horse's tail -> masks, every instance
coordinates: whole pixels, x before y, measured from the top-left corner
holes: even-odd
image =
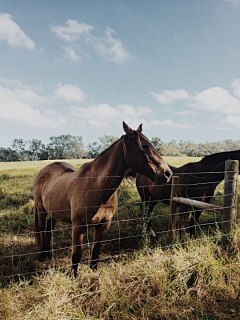
[[[34,230],[35,242],[37,246],[37,247],[40,251],[41,245],[41,240],[39,227],[38,210],[36,205],[36,201],[34,204]]]

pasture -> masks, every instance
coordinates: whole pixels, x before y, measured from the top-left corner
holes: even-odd
[[[137,192],[133,179],[124,179],[118,191],[119,205],[101,250],[100,259],[104,260],[95,272],[89,269],[88,263],[92,237],[91,228],[84,239],[83,262],[79,267],[78,279],[74,280],[70,276],[71,238],[71,228],[65,224],[59,224],[53,233],[52,246],[54,253],[54,259],[43,262],[36,261],[36,249],[33,236],[33,202],[32,181],[38,171],[52,161],[38,161],[34,162],[0,163],[0,281],[1,285],[0,302],[0,319],[173,319],[240,319],[239,299],[240,261],[239,251],[240,245],[239,236],[240,230],[237,228],[232,237],[232,242],[227,251],[221,248],[221,234],[216,225],[222,218],[212,213],[204,213],[200,218],[200,226],[196,239],[190,239],[187,234],[176,243],[169,242],[166,236],[169,207],[159,203],[154,210],[153,225],[157,237],[152,239],[148,250],[142,251],[142,214],[139,207],[140,198]],[[180,166],[188,162],[200,161],[200,158],[179,157],[163,157],[172,166]],[[222,205],[223,182],[217,188],[212,203]],[[87,160],[66,160],[77,169]]]

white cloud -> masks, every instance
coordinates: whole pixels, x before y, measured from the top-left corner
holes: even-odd
[[[63,84],[65,85],[60,85],[55,91],[55,97],[57,98],[61,98],[66,100],[69,101],[83,102],[85,100],[86,96],[86,95],[78,86],[69,84]]]
[[[11,101],[15,101],[19,103],[28,104],[30,104],[34,106],[37,105],[49,102],[49,99],[45,97],[40,96],[33,92],[32,90],[28,89],[18,89],[12,90],[2,87],[0,87],[1,89],[1,101],[4,102]]]
[[[34,109],[30,104],[35,104],[44,103],[49,99],[37,96],[35,93],[24,90],[17,90],[13,91],[7,88],[0,86],[0,120],[9,122],[18,123],[32,127],[36,127],[44,129],[50,129],[59,128],[66,123],[66,119],[60,114],[50,110],[46,110],[41,113],[38,109]]]
[[[63,48],[65,52],[65,53],[67,56],[68,57],[75,62],[77,62],[83,59],[82,58],[79,54],[77,54],[74,48],[69,46]]]
[[[145,117],[150,115],[155,112],[149,107],[140,106],[136,107],[126,104],[121,104],[116,109],[107,104],[99,104],[86,107],[81,107],[73,106],[69,108],[71,117],[78,123],[79,120],[82,124],[83,119],[90,125],[97,128],[109,128],[119,126],[120,120],[123,120],[131,126],[137,128],[141,122],[143,123],[145,128],[151,128],[156,126],[163,127],[170,127],[182,130],[195,129],[196,126],[191,125],[186,123],[181,124],[173,122],[171,119],[166,119],[162,121],[158,120],[148,121]]]
[[[12,123],[19,123],[27,126],[45,129],[58,129],[64,127],[90,126],[90,128],[112,128],[119,127],[123,120],[133,127],[138,127],[140,123],[144,124],[145,128],[150,128],[156,126],[171,127],[183,130],[193,128],[192,125],[175,123],[170,119],[150,121],[155,110],[147,106],[135,106],[127,104],[121,104],[114,108],[107,103],[103,104],[91,105],[88,107],[73,106],[69,107],[68,106],[69,101],[81,102],[85,99],[86,95],[79,87],[69,84],[59,85],[50,98],[38,95],[29,87],[25,86],[20,82],[16,80],[9,80],[2,78],[9,85],[17,87],[13,90],[6,88],[0,86],[0,121],[4,121]],[[58,99],[64,99],[61,103],[65,103],[65,107],[68,107],[68,113],[66,117],[52,109],[46,109],[46,104],[55,103]],[[42,111],[35,106],[45,106],[45,109]],[[19,88],[20,85],[23,89]]]
[[[169,90],[165,90],[161,93],[159,94],[154,92],[150,92],[150,94],[152,94],[160,104],[171,104],[178,100],[185,100],[189,99],[189,95],[187,91],[183,89],[179,89],[174,91]]]
[[[40,96],[29,89],[15,89],[14,91],[20,103],[21,102],[26,103],[31,105],[34,106],[47,103],[49,102],[49,98]]]
[[[92,29],[93,31],[94,27],[85,23],[83,23],[79,24],[77,20],[73,20],[69,19],[68,21],[67,19],[66,25],[65,27],[57,26],[52,26],[52,30],[59,39],[65,40],[69,42],[73,42],[79,39],[79,37],[83,34],[88,34]]]
[[[194,109],[203,110],[210,112],[220,113],[225,114],[240,114],[240,100],[232,96],[229,91],[220,87],[212,87],[200,93],[195,94],[195,96],[190,100],[193,102],[188,104],[189,107]]]
[[[131,106],[133,105],[122,104],[115,108],[112,107],[107,104],[97,104],[99,105],[94,105],[87,107],[81,107],[73,106],[69,108],[71,117],[76,120],[78,119],[87,121],[87,123],[95,127],[104,128],[108,128],[118,126],[120,119],[125,121],[129,124],[133,126],[137,126],[141,123],[147,123],[143,116],[151,114],[153,112],[152,108],[139,106],[137,107]]]
[[[239,7],[240,5],[240,0],[224,0],[230,3],[235,7]]]
[[[1,13],[0,16],[0,39],[1,41],[6,40],[9,45],[13,47],[22,47],[27,49],[31,51],[35,51],[35,42],[27,35],[24,32],[17,23],[13,21],[13,16],[7,13]]]
[[[234,94],[239,97],[240,97],[240,81],[239,77],[238,79],[235,78],[231,84],[232,87],[234,91]]]
[[[240,115],[228,115],[226,118],[220,121],[220,126],[217,128],[220,130],[229,130],[240,129]]]
[[[226,131],[240,129],[240,78],[236,78],[230,83],[234,93],[232,93],[221,87],[212,87],[201,92],[191,95],[183,89],[173,91],[169,90],[165,90],[159,94],[151,92],[160,104],[169,104],[179,100],[185,100],[186,105],[190,110],[182,110],[174,113],[178,116],[183,116],[193,114],[197,114],[196,109],[203,113],[207,116],[209,112],[215,114],[215,120],[213,124],[217,129]],[[191,125],[187,124],[180,124],[172,122],[173,121],[168,119],[163,121],[155,120],[151,123],[154,125],[157,124],[165,126],[180,128],[191,128]],[[226,115],[226,119],[222,119],[222,115]]]
[[[131,55],[126,51],[120,39],[116,39],[112,36],[115,32],[114,30],[108,27],[107,28],[104,37],[96,37],[92,35],[88,38],[88,42],[91,42],[93,45],[98,54],[99,54],[108,62],[114,62],[118,64],[122,64],[131,59]]]
[[[231,50],[227,52],[229,53],[228,54],[235,56],[239,53],[238,52],[237,50]]]
[[[93,33],[94,27],[85,23],[78,23],[78,21],[69,19],[64,27],[60,26],[52,26],[52,30],[56,36],[62,40],[70,42],[76,46],[74,48],[69,46],[64,48],[66,55],[72,60],[76,62],[81,61],[81,56],[77,52],[81,51],[79,43],[80,37],[85,40],[87,44],[91,44],[95,51],[101,56],[108,62],[113,62],[117,64],[121,64],[125,63],[131,59],[131,56],[124,47],[121,40],[113,37],[115,32],[112,28],[107,27],[103,36],[95,36]],[[82,42],[81,45],[82,48]]]
[[[163,127],[170,127],[182,130],[196,129],[196,126],[190,125],[192,124],[185,123],[181,124],[173,122],[171,119],[166,119],[162,121],[158,120],[154,120],[150,122],[150,126],[156,127],[154,126]]]
[[[179,116],[192,115],[190,114],[194,115],[197,115],[198,113],[194,110],[184,110],[176,112],[175,111],[175,115]]]
[[[16,87],[23,89],[27,89],[27,90],[31,89],[31,87],[22,83],[20,80],[14,79],[8,79],[1,76],[0,77],[0,81],[4,84]]]
[[[186,90],[182,89],[177,90],[173,91],[169,90],[165,90],[160,94],[152,92],[151,93],[157,100],[161,104],[172,104],[176,101],[181,100],[186,100],[186,106],[192,109],[211,112],[221,114],[240,114],[240,100],[232,95],[229,91],[220,87],[212,87],[199,93],[195,93],[194,95],[190,95]],[[240,79],[234,79],[231,85],[233,89],[236,96],[240,97]],[[193,114],[194,110],[190,111],[183,110],[175,113],[177,115],[182,115]]]

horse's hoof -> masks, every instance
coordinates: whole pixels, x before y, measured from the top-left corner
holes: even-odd
[[[92,221],[91,219],[92,224],[99,224],[101,221],[101,217],[97,216],[96,216],[94,217],[93,217]]]

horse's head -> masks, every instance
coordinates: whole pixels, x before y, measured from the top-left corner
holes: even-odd
[[[136,131],[131,129],[124,121],[123,123],[123,128],[126,133],[123,137],[124,152],[125,160],[129,168],[131,168],[144,175],[151,179],[151,180],[157,184],[168,183],[172,175],[172,172],[168,165],[151,143],[142,133],[142,124]]]

